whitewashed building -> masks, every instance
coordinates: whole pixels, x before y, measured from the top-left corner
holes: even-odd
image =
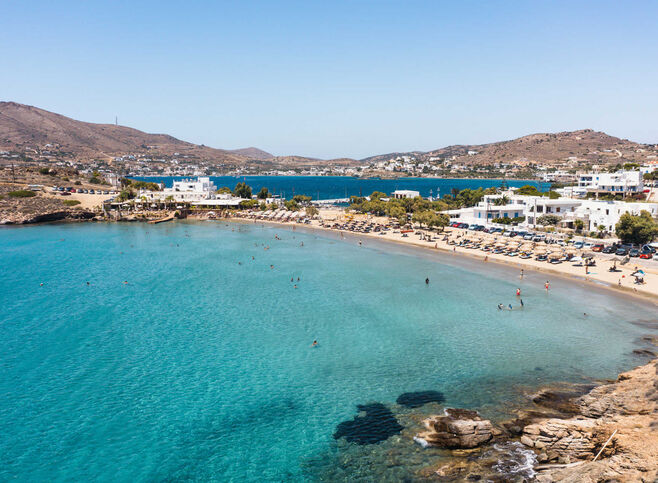
[[[642,174],[640,171],[620,171],[613,173],[601,173],[597,172],[589,173],[579,173],[578,186],[585,189],[589,192],[600,194],[621,194],[626,195],[631,194],[642,193],[644,188]]]
[[[408,190],[397,190],[392,193],[392,197],[398,199],[411,198],[415,198],[420,196],[420,193],[418,191]]]

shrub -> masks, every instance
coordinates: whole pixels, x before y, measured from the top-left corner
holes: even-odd
[[[50,168],[46,167],[44,167],[39,169],[39,173],[43,175],[47,175],[50,174]]]
[[[77,200],[63,200],[62,203],[67,206],[75,206],[80,204],[81,202]]]
[[[25,198],[37,196],[35,192],[30,190],[15,190],[17,191],[12,191],[7,194],[11,197],[20,198]]]

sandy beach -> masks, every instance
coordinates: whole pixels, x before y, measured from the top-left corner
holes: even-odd
[[[487,252],[477,249],[471,249],[449,244],[451,240],[483,236],[477,232],[447,227],[442,234],[421,229],[415,229],[413,233],[404,234],[390,230],[382,234],[375,232],[366,233],[343,231],[362,240],[364,244],[370,239],[388,241],[421,248],[428,250],[481,259],[483,263],[497,263],[518,267],[520,276],[522,270],[532,270],[545,273],[549,283],[553,274],[603,286],[619,292],[644,298],[658,304],[658,263],[654,260],[631,259],[626,265],[616,264],[618,272],[607,271],[613,264],[614,256],[597,253],[595,256],[596,266],[590,268],[587,275],[584,266],[575,266],[567,262],[556,264],[538,261],[533,258],[525,259]],[[333,231],[340,231],[323,225],[346,220],[344,212],[339,209],[321,209],[319,219],[312,220],[310,224],[303,224],[305,228]],[[385,224],[389,222],[387,218],[364,215],[350,215],[354,220]],[[631,275],[637,268],[645,271],[644,284],[634,284],[635,279]],[[283,226],[300,226],[296,223],[265,220],[256,220],[258,222],[279,224]],[[250,221],[247,217],[234,217],[234,221]],[[432,241],[425,241],[425,235],[432,236]],[[445,240],[446,234],[449,240]]]

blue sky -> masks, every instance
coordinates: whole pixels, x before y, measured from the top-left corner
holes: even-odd
[[[221,148],[256,146],[278,155],[297,154],[326,158],[347,156],[357,158],[394,151],[427,150],[451,144],[492,142],[532,133],[591,128],[640,142],[658,142],[658,2],[580,1],[372,1],[226,2],[30,1],[0,0],[0,99],[30,104],[89,122],[112,122],[117,114],[119,123],[150,132],[164,132],[189,141]]]

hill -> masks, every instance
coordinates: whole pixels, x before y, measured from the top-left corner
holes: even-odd
[[[84,122],[35,107],[13,102],[0,102],[0,150],[23,153],[27,152],[68,155],[79,161],[102,159],[110,160],[114,157],[127,155],[144,156],[153,159],[161,157],[174,157],[189,160],[200,160],[213,165],[222,165],[232,167],[241,167],[251,164],[271,167],[284,166],[288,167],[323,164],[325,161],[299,156],[290,156],[278,157],[254,147],[232,150],[218,149],[186,142],[165,134],[156,134],[146,133],[129,127],[111,124],[100,124]]]
[[[637,143],[588,129],[568,132],[532,134],[512,140],[476,145],[453,145],[425,152],[394,153],[366,158],[363,162],[372,163],[391,159],[400,156],[408,156],[423,160],[430,160],[431,158],[448,159],[470,165],[490,165],[495,163],[534,162],[548,165],[564,163],[569,160],[589,164],[616,164],[622,159],[626,161],[642,161],[646,159],[647,151],[655,151],[655,146]]]

